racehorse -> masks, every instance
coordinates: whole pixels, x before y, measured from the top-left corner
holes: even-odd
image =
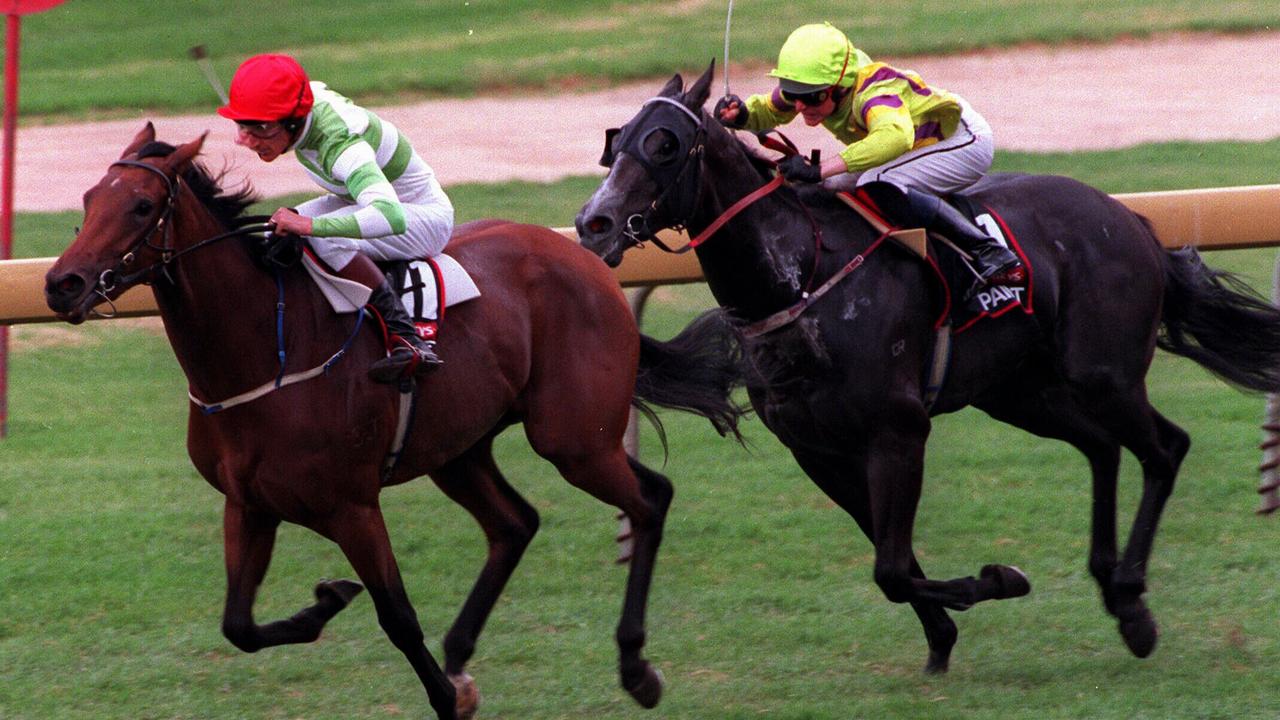
[[[685,92],[678,74],[619,131],[609,131],[603,161],[611,170],[575,220],[582,243],[612,264],[659,228],[686,227],[713,295],[739,333],[749,399],[765,424],[787,446],[804,472],[854,520],[875,546],[874,579],[890,602],[909,603],[921,621],[929,648],[926,672],[945,672],[958,630],[946,611],[1025,594],[1030,582],[1018,568],[991,563],[974,578],[927,579],[912,549],[913,525],[922,486],[924,453],[932,416],[974,405],[994,418],[1044,437],[1065,440],[1086,456],[1092,472],[1093,502],[1089,568],[1128,648],[1140,658],[1151,654],[1157,642],[1158,628],[1143,599],[1150,553],[1161,513],[1189,444],[1189,436],[1150,406],[1144,380],[1156,346],[1195,361],[1232,383],[1251,390],[1280,390],[1280,310],[1236,287],[1231,277],[1204,266],[1195,250],[1164,250],[1147,222],[1105,194],[1065,177],[995,175],[968,193],[1015,235],[1032,270],[1030,312],[1007,312],[953,336],[948,380],[931,406],[924,399],[942,296],[930,265],[890,244],[878,250],[885,237],[828,192],[811,186],[803,192],[772,177],[773,163],[758,157],[704,111],[715,63]],[[1126,548],[1117,554],[1116,486],[1121,447],[1134,454],[1143,468],[1143,491]]]
[[[46,275],[46,303],[63,319],[76,324],[135,284],[149,283],[193,400],[212,406],[290,371],[328,365],[322,376],[291,384],[212,414],[191,403],[187,445],[194,467],[225,497],[224,534],[228,588],[221,630],[231,643],[248,653],[279,644],[309,642],[363,588],[351,580],[324,581],[315,588],[316,602],[288,619],[258,625],[252,615],[252,602],[266,572],[280,521],[300,524],[337,543],[372,596],[380,624],[417,673],[439,719],[469,718],[479,700],[474,681],[464,672],[482,627],[539,525],[538,513],[504,478],[492,457],[492,441],[503,428],[521,422],[533,450],[553,463],[567,481],[627,514],[634,542],[617,636],[622,686],[643,706],[652,708],[661,698],[661,677],[643,656],[646,600],[673,488],[667,478],[625,455],[622,442],[631,404],[649,402],[698,412],[731,431],[740,409],[722,404],[728,390],[700,385],[735,378],[700,360],[695,327],[665,344],[640,335],[615,278],[596,257],[549,228],[482,220],[459,229],[447,249],[472,275],[482,295],[451,310],[438,338],[448,363],[417,382],[420,401],[399,459],[384,479],[383,470],[398,423],[400,389],[367,380],[366,368],[385,348],[374,322],[340,321],[304,269],[296,264],[273,275],[256,266],[250,241],[235,238],[252,197],[248,188],[229,195],[196,159],[205,137],[177,147],[157,142],[149,122],[86,197],[83,230]],[[423,634],[399,573],[379,504],[379,490],[425,474],[476,518],[488,541],[488,559],[444,641],[443,671],[424,644]]]

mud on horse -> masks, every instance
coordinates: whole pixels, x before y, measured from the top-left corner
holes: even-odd
[[[608,142],[609,175],[576,217],[582,243],[615,266],[625,251],[664,227],[684,227],[698,240],[696,254],[715,299],[741,327],[750,400],[769,429],[788,447],[804,472],[854,520],[875,546],[874,579],[890,601],[910,604],[923,626],[929,649],[926,671],[945,671],[958,631],[947,611],[1024,594],[1031,588],[1025,575],[1012,566],[986,564],[974,578],[927,579],[912,549],[913,524],[922,487],[925,448],[932,416],[972,405],[1001,421],[1073,445],[1087,458],[1093,475],[1092,538],[1088,566],[1126,644],[1137,657],[1147,656],[1157,644],[1157,626],[1144,601],[1148,562],[1159,519],[1189,444],[1188,436],[1149,404],[1144,379],[1156,346],[1190,358],[1239,387],[1272,392],[1280,388],[1280,310],[1234,288],[1228,276],[1204,266],[1195,250],[1166,251],[1144,220],[1104,193],[1064,177],[993,176],[969,193],[972,199],[998,213],[1012,229],[1035,270],[1033,314],[1016,312],[982,322],[954,338],[949,381],[931,408],[923,400],[939,299],[927,264],[889,246],[871,253],[883,237],[827,193],[804,198],[785,185],[735,209],[735,204],[771,183],[773,164],[755,157],[704,110],[714,66],[685,91],[678,74]],[[1126,547],[1117,547],[1116,484],[1121,448],[1129,450],[1143,466],[1143,492]],[[819,299],[808,293],[851,266],[857,268]]]
[[[711,418],[721,431],[734,431],[740,409],[723,402],[736,368],[708,365],[696,354],[706,342],[720,342],[695,326],[667,344],[641,336],[614,277],[596,257],[548,228],[493,221],[477,223],[454,238],[447,251],[470,270],[483,296],[452,310],[441,343],[452,360],[417,387],[424,397],[388,486],[426,474],[480,523],[488,542],[488,559],[444,641],[443,670],[424,645],[423,632],[403,585],[380,508],[381,469],[397,424],[398,389],[369,381],[364,370],[384,347],[371,329],[353,335],[354,318],[339,321],[300,265],[273,276],[256,267],[236,228],[250,198],[247,190],[229,196],[195,160],[204,137],[177,147],[157,142],[150,122],[85,197],[84,227],[46,276],[46,301],[60,318],[76,324],[135,284],[151,284],[165,329],[194,399],[210,402],[234,396],[277,377],[277,297],[284,301],[283,347],[290,371],[322,365],[351,339],[345,358],[321,375],[209,415],[190,405],[187,449],[196,469],[225,496],[224,535],[228,586],[222,629],[228,640],[245,651],[316,640],[325,624],[363,589],[360,583],[342,580],[319,583],[315,603],[287,619],[260,625],[253,619],[252,602],[266,572],[280,522],[302,524],[338,544],[371,595],[382,628],[416,671],[439,719],[471,716],[479,697],[465,670],[485,621],[539,525],[538,513],[503,477],[492,456],[492,440],[502,429],[521,422],[531,446],[572,484],[626,513],[633,528],[634,545],[618,634],[621,685],[644,707],[658,704],[662,679],[643,656],[646,601],[672,489],[669,480],[624,454],[622,440],[632,404],[678,405]]]

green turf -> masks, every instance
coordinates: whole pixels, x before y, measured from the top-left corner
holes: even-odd
[[[267,11],[258,0],[78,0],[23,20],[21,110],[30,120],[40,115],[89,117],[211,110],[217,99],[186,51],[193,45],[206,44],[222,83],[226,85],[240,60],[259,51],[294,53],[316,77],[367,103],[427,96],[593,87],[620,80],[699,71],[713,58],[722,58],[726,2],[555,0],[393,0],[357,4],[336,0],[274,0]],[[782,2],[740,2],[735,6],[731,55],[735,62],[772,63],[785,36],[797,25],[826,19],[849,32],[855,43],[877,56],[1001,47],[1017,43],[1091,41],[1179,30],[1245,31],[1280,25],[1280,6],[1267,0],[1214,3],[1191,0],[996,0],[974,3],[790,0]]]

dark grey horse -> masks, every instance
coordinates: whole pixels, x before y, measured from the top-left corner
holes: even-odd
[[[955,335],[948,381],[932,407],[923,400],[942,295],[929,265],[891,246],[875,244],[880,234],[825,193],[803,198],[789,185],[760,197],[695,248],[712,293],[731,317],[747,328],[791,307],[799,318],[779,328],[741,338],[750,399],[764,422],[791,451],[805,473],[855,520],[875,546],[874,579],[890,601],[910,603],[922,623],[930,649],[926,671],[945,671],[958,632],[945,610],[1026,594],[1030,583],[1016,567],[985,565],[976,577],[928,580],[911,547],[931,415],[975,406],[991,416],[1040,436],[1065,440],[1086,455],[1093,474],[1092,538],[1089,567],[1129,649],[1140,658],[1153,652],[1158,628],[1144,601],[1148,561],[1161,513],[1189,444],[1188,435],[1150,406],[1144,380],[1156,346],[1189,357],[1235,385],[1256,390],[1280,390],[1280,310],[1233,287],[1229,277],[1204,266],[1196,252],[1163,249],[1146,221],[1107,195],[1065,177],[994,175],[969,194],[1004,219],[1033,267],[1032,313],[1011,312]],[[770,169],[705,112],[713,67],[685,92],[678,74],[611,140],[605,154],[611,172],[576,219],[582,243],[615,266],[624,252],[659,228],[684,226],[694,236],[713,226],[732,205],[771,181]],[[1143,466],[1143,492],[1127,546],[1117,548],[1116,485],[1121,447],[1133,453]],[[815,302],[809,293],[850,265],[857,268]]]

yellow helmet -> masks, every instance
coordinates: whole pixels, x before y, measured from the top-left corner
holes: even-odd
[[[767,74],[778,79],[782,89],[790,92],[799,93],[813,92],[839,84],[846,78],[853,82],[855,73],[849,72],[851,63],[856,64],[857,52],[844,33],[827,22],[803,25],[792,32],[779,51],[777,67]]]

